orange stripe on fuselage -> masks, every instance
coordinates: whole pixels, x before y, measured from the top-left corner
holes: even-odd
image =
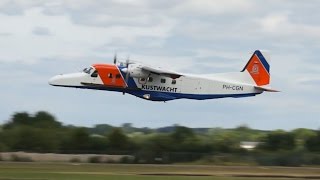
[[[99,76],[104,84],[104,85],[112,87],[122,88],[126,87],[126,84],[123,77],[122,76],[120,71],[116,65],[112,64],[93,64],[95,65],[91,65],[98,71]],[[119,77],[117,79],[117,75],[121,77]]]
[[[254,80],[257,85],[260,86],[269,84],[270,80],[270,76],[266,69],[265,68],[256,54],[254,54],[250,60],[246,68]]]

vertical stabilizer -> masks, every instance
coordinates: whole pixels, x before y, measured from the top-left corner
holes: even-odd
[[[264,86],[269,84],[270,82],[270,66],[268,60],[269,59],[268,55],[264,52],[263,53],[259,50],[256,50],[242,71],[242,72],[247,71],[251,76],[255,82],[257,86]]]

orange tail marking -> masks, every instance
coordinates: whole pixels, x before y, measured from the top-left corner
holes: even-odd
[[[253,79],[254,79],[255,83],[259,86],[266,85],[270,83],[270,75],[266,68],[264,66],[259,58],[256,53],[251,57],[251,58],[248,64],[247,63],[246,69],[250,74]]]

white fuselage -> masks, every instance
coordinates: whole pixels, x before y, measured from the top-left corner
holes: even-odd
[[[185,74],[179,78],[173,79],[169,77],[153,74],[149,76],[153,79],[151,82],[147,80],[146,81],[142,81],[137,78],[133,78],[139,89],[148,91],[165,92],[173,93],[188,94],[207,95],[214,94],[218,95],[239,94],[260,93],[263,91],[256,90],[250,81],[251,77],[245,77],[249,74],[246,73],[239,72],[235,73],[214,74],[208,75],[191,75]],[[161,81],[161,79],[165,79],[165,81]],[[177,83],[172,83],[175,81]]]
[[[80,73],[66,74],[53,77],[49,82],[51,85],[58,86],[92,89],[114,91],[131,94],[138,97],[154,101],[167,101],[177,99],[195,99],[199,100],[220,98],[229,97],[241,97],[254,96],[265,91],[277,92],[267,87],[270,81],[270,66],[268,61],[260,51],[256,50],[244,68],[241,72],[225,73],[201,75],[196,75],[180,73],[169,70],[156,67],[147,66],[140,63],[111,64],[95,64],[85,69]]]

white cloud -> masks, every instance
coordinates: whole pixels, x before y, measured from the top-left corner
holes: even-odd
[[[265,31],[273,32],[277,32],[279,27],[284,23],[288,24],[288,15],[280,14],[274,14],[266,17],[261,20],[258,20],[262,27]]]
[[[176,7],[175,12],[190,16],[206,15],[225,14],[231,13],[231,14],[235,13],[244,12],[250,11],[254,6],[254,4],[249,0],[244,1],[232,0],[225,1],[215,0],[196,0],[198,1],[190,0],[186,0],[188,1],[183,1],[180,5]]]
[[[302,85],[306,85],[311,86],[312,89],[314,86],[320,86],[320,77],[314,77],[314,75],[312,74],[310,75],[308,76],[310,77],[304,77],[297,79],[297,81],[300,85],[304,86]],[[316,89],[315,91],[317,91]]]
[[[267,15],[267,16],[257,20],[260,25],[260,27],[264,32],[272,34],[272,35],[279,36],[287,38],[294,38],[298,39],[305,38],[315,38],[320,39],[320,26],[318,25],[310,25],[298,23],[294,23],[290,21],[290,16],[292,16],[293,15],[287,13],[285,14],[278,14],[274,13]]]
[[[92,48],[93,49],[105,44],[111,43],[115,39],[127,45],[134,43],[139,37],[147,37],[165,39],[170,35],[170,31],[174,24],[174,21],[167,19],[163,20],[152,26],[144,27],[135,26],[135,27],[121,25],[106,27],[84,26],[72,23],[68,17],[62,15],[58,16],[47,16],[41,13],[41,8],[33,8],[25,11],[25,15],[21,17],[19,16],[12,16],[0,15],[0,21],[6,25],[1,28],[0,33],[12,33],[12,36],[8,37],[2,37],[0,44],[2,48],[0,50],[0,61],[9,61],[34,62],[44,57],[61,56],[68,56],[76,53],[79,56],[93,56]],[[53,36],[42,37],[32,36],[31,33],[35,33],[35,28],[39,30],[39,27],[45,27],[47,34],[52,32]],[[31,42],[33,46],[29,46]]]
[[[32,32],[33,34],[42,36],[46,36],[51,35],[51,33],[48,28],[42,27],[35,27]]]

